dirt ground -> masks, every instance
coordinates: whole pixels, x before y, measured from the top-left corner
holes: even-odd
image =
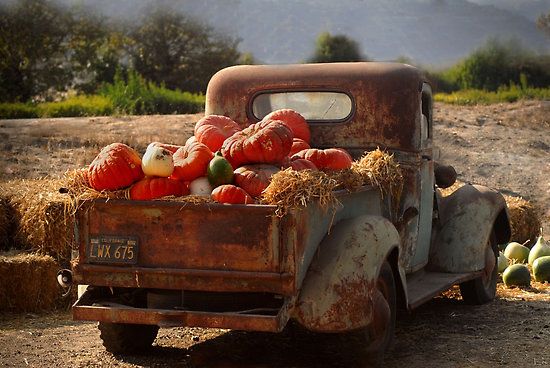
[[[290,331],[278,335],[192,328],[161,329],[152,349],[139,355],[113,356],[102,348],[96,324],[72,321],[69,313],[64,311],[48,314],[0,315],[0,367],[231,367],[343,367],[356,366],[353,351],[344,338],[327,338]],[[499,284],[498,297],[494,302],[481,306],[465,306],[454,290],[399,318],[395,343],[385,362],[385,367],[489,367],[500,366],[523,367],[550,366],[550,286],[535,283],[530,290],[508,289]],[[435,105],[434,141],[441,150],[441,160],[455,167],[462,181],[484,184],[508,194],[520,195],[538,204],[544,216],[544,227],[550,230],[550,102],[531,101],[511,104],[469,107]],[[149,142],[183,143],[191,133],[193,124],[201,115],[172,116],[120,117],[0,121],[0,180],[61,175],[65,170],[87,165],[104,145],[117,141],[125,142],[143,151]]]

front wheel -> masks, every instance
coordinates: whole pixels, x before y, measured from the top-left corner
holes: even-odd
[[[498,275],[498,268],[496,265],[498,254],[498,247],[496,243],[496,238],[494,234],[492,234],[488,241],[485,252],[485,267],[481,276],[477,278],[460,284],[460,289],[462,297],[465,303],[469,304],[478,305],[484,304],[493,300],[496,294],[496,287]]]
[[[106,350],[114,354],[120,354],[136,352],[150,348],[158,333],[159,327],[155,325],[125,324],[121,323],[115,323],[99,322],[100,337]]]

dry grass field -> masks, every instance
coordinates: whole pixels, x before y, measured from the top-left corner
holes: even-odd
[[[115,356],[103,350],[95,324],[74,322],[66,311],[44,314],[0,314],[0,366],[13,367],[101,367],[348,367],[358,365],[345,340],[337,338],[322,339],[317,336],[289,331],[279,335],[190,328],[161,329],[152,351],[139,355]],[[452,290],[398,319],[396,341],[386,360],[385,367],[493,367],[497,366],[534,367],[550,365],[550,288],[548,284],[533,283],[530,289],[508,289],[499,283],[497,300],[482,306],[468,306],[462,303],[456,290]],[[525,197],[537,206],[550,239],[550,102],[534,101],[474,107],[436,105],[434,141],[441,149],[441,160],[455,167],[462,181],[487,185],[508,194]],[[143,152],[148,143],[155,141],[183,144],[201,115],[114,117],[0,121],[0,181],[16,180],[26,178],[59,177],[67,170],[87,165],[102,147],[115,141],[124,142]]]

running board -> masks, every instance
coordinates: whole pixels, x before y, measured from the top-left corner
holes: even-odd
[[[466,273],[451,273],[433,272],[419,271],[407,276],[408,300],[408,309],[410,310],[414,309],[438,295],[442,292],[451,288],[453,285],[474,279],[481,276],[483,271],[470,272]]]
[[[276,332],[282,331],[289,319],[289,314],[285,307],[275,311],[256,310],[239,312],[209,312],[185,310],[169,309],[136,308],[125,305],[113,303],[91,302],[89,291],[85,291],[83,295],[76,301],[72,308],[73,319],[78,320],[108,322],[113,323],[122,323],[156,325],[163,327],[178,327],[182,326],[229,329],[253,331]],[[265,314],[259,314],[262,312],[272,312]]]

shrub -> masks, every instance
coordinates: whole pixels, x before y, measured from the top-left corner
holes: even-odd
[[[459,89],[459,87],[454,78],[447,72],[439,72],[424,70],[424,73],[434,92],[450,92],[455,91]]]
[[[522,85],[525,89],[528,84],[533,87],[550,87],[550,55],[537,55],[524,47],[520,43],[513,40],[507,41],[489,40],[484,46],[478,49],[465,59],[453,67],[439,75],[441,79],[461,89],[482,89],[496,92],[502,86],[506,86],[511,83]]]
[[[93,116],[103,116],[112,114],[113,110],[113,104],[108,98],[101,96],[94,95],[92,96],[75,96],[59,102],[52,102],[42,103],[37,106],[40,117],[70,117]]]
[[[38,109],[35,105],[23,103],[0,103],[0,119],[13,119],[30,118],[34,118],[39,117]]]
[[[129,71],[125,77],[122,72],[117,71],[113,84],[105,84],[101,90],[101,94],[111,100],[115,109],[118,113],[129,114],[164,114],[187,113],[195,113],[203,110],[205,99],[203,95],[186,92],[182,92],[179,90],[170,90],[162,86],[158,86],[151,82],[147,82],[144,78],[134,71]]]
[[[166,114],[187,113],[196,113],[204,110],[205,96],[200,94],[195,94],[188,92],[182,92],[178,90],[170,90],[163,87],[159,87],[151,83],[150,86],[153,98],[153,105],[154,107],[152,113]]]

